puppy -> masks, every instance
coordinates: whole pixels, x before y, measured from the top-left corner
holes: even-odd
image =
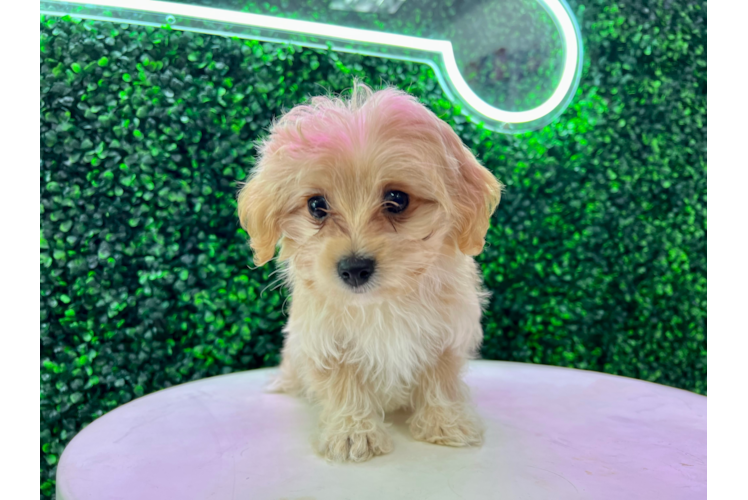
[[[292,296],[279,375],[272,389],[311,397],[321,405],[319,452],[329,460],[358,462],[392,451],[392,442],[384,423],[384,413],[401,408],[413,410],[408,422],[414,439],[456,447],[482,444],[483,428],[470,406],[468,390],[460,375],[468,359],[476,355],[482,339],[480,319],[487,294],[482,290],[479,270],[473,258],[482,251],[490,217],[500,201],[502,185],[473,156],[452,129],[410,95],[390,87],[376,92],[357,82],[349,99],[316,97],[308,104],[295,107],[275,122],[261,146],[255,168],[237,196],[240,222],[249,235],[256,266],[270,261],[280,245],[278,260]]]

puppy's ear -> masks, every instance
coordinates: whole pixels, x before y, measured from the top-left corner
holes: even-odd
[[[261,164],[250,176],[249,182],[244,185],[239,192],[237,201],[240,224],[250,237],[250,245],[254,254],[254,262],[256,266],[262,266],[274,257],[276,245],[281,235],[279,220],[280,210],[280,194],[264,176]]]
[[[495,178],[493,174],[479,163],[471,151],[465,147],[457,134],[446,123],[442,122],[442,137],[449,153],[456,163],[457,171],[452,175],[453,190],[456,195],[453,199],[456,213],[455,238],[460,249],[465,255],[475,256],[482,252],[491,216],[499,204],[503,185]]]

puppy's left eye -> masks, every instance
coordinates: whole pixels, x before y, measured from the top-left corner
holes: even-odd
[[[409,195],[401,191],[388,191],[384,197],[384,203],[385,209],[388,213],[395,214],[401,213],[406,209],[409,203]]]
[[[321,220],[327,217],[329,208],[326,199],[322,196],[314,196],[308,200],[307,205],[310,213],[316,220]]]

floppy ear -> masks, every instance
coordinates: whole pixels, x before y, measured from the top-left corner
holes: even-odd
[[[281,235],[279,223],[280,206],[279,193],[274,190],[263,174],[262,168],[260,167],[251,174],[249,182],[243,186],[238,195],[238,213],[241,226],[248,234],[250,238],[250,245],[254,254],[254,262],[256,266],[262,266],[274,257],[276,245]]]
[[[495,178],[493,174],[480,164],[469,149],[465,147],[459,137],[445,122],[442,122],[442,137],[449,153],[456,163],[457,171],[453,173],[452,180],[455,193],[454,202],[456,215],[455,238],[460,249],[464,254],[472,256],[480,254],[483,248],[491,216],[500,202],[503,185]]]

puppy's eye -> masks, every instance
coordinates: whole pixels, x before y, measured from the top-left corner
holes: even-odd
[[[385,209],[388,213],[395,214],[401,213],[406,209],[409,203],[409,195],[401,191],[388,191],[384,197],[384,203]]]
[[[328,206],[326,201],[323,196],[314,196],[307,201],[308,208],[310,213],[315,219],[320,220],[324,219],[328,214]]]

